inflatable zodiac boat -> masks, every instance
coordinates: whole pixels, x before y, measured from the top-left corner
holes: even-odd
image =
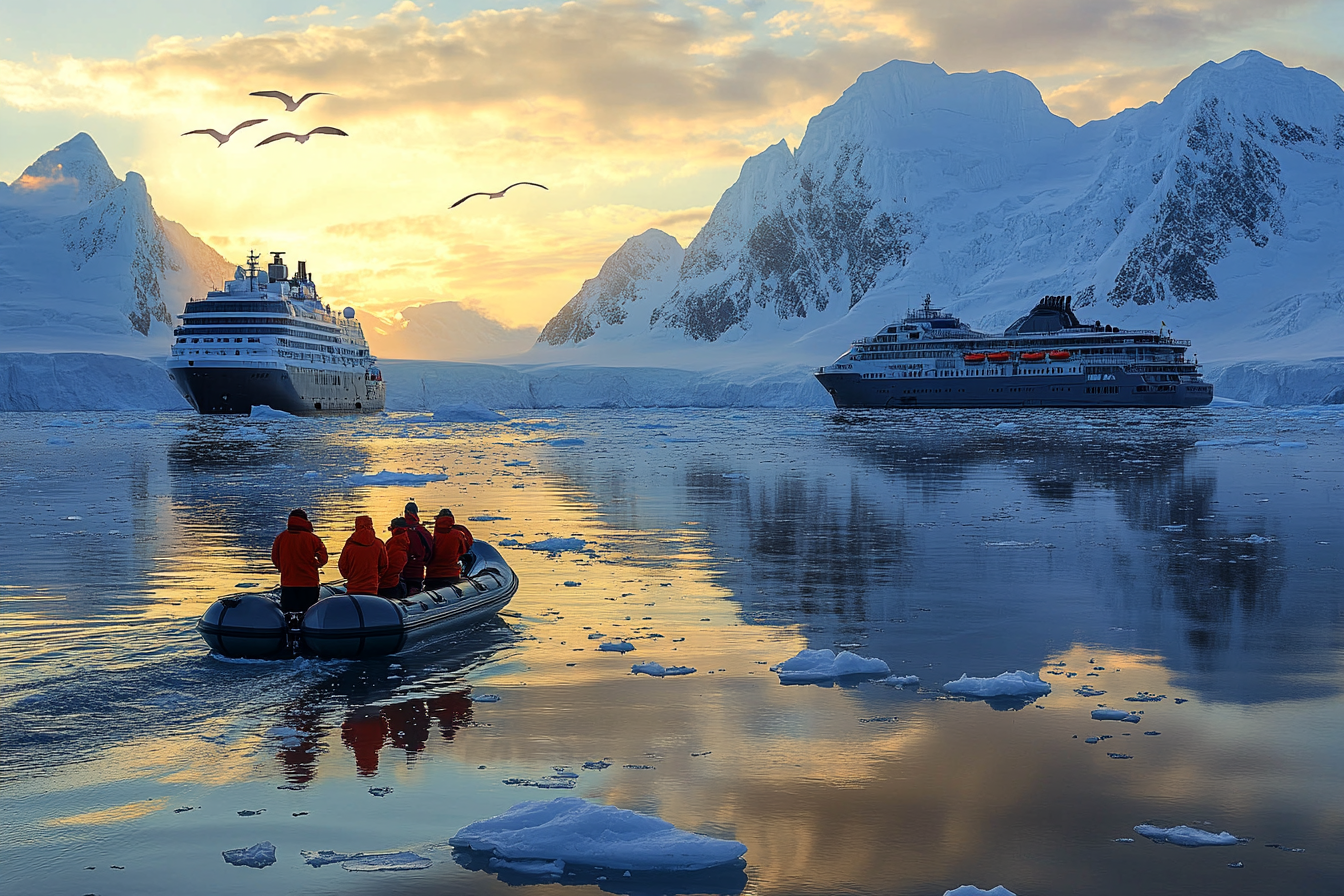
[[[214,651],[229,657],[260,658],[307,653],[334,658],[370,657],[397,653],[412,644],[486,621],[508,604],[518,587],[518,578],[495,548],[477,539],[470,554],[463,558],[465,574],[457,583],[397,600],[364,594],[347,594],[343,586],[322,585],[320,599],[303,614],[301,627],[290,628],[280,607],[278,587],[270,591],[232,595],[212,603],[198,623],[198,631]]]

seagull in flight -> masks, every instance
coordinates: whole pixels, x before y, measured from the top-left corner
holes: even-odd
[[[477,196],[487,196],[492,199],[502,198],[506,192],[516,186],[523,185],[528,185],[539,187],[544,190],[548,190],[548,188],[538,183],[528,182],[517,182],[497,192],[476,192],[463,197],[454,203],[450,208],[455,208],[460,205],[468,199]]]
[[[326,92],[309,92],[296,101],[293,97],[281,91],[275,90],[251,92],[250,96],[272,97],[282,101],[285,105],[287,112],[293,112],[297,110],[301,104],[310,98],[319,95],[334,95]]]
[[[233,135],[240,130],[249,127],[262,123],[268,119],[256,119],[242,122],[236,126],[226,134],[214,129],[200,129],[188,131],[180,136],[185,136],[195,134],[207,134],[213,137],[218,141],[217,148],[228,142]]]
[[[282,139],[291,138],[301,144],[306,143],[313,134],[327,134],[341,136],[350,136],[345,132],[332,126],[319,126],[304,134],[297,134],[289,132],[278,133],[264,139],[255,146],[259,147]]]

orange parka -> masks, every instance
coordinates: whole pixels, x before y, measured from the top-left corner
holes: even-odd
[[[303,517],[290,515],[287,528],[275,538],[271,553],[272,561],[281,574],[281,585],[287,587],[316,587],[321,584],[317,570],[328,562],[328,553],[322,540],[314,534],[311,523]]]
[[[388,560],[388,565],[381,578],[380,589],[389,589],[396,588],[400,582],[403,570],[406,566],[410,541],[408,530],[404,527],[392,527],[393,534],[387,541],[385,546]]]
[[[469,549],[473,541],[470,533],[464,527],[456,525],[453,517],[449,515],[436,517],[434,531],[434,547],[433,558],[426,569],[426,578],[460,577],[462,573],[460,559]]]
[[[425,578],[426,565],[433,559],[433,536],[421,522],[417,514],[407,511],[404,516],[407,522],[408,547],[407,562],[401,574],[408,580],[419,580]]]
[[[350,594],[377,594],[380,586],[380,581],[388,566],[388,555],[383,543],[374,533],[372,517],[367,516],[357,516],[355,530],[345,544],[338,562],[338,568],[346,578],[346,591]]]

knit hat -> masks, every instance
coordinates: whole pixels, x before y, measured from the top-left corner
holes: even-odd
[[[447,508],[443,508],[436,514],[436,518],[446,517],[453,518],[454,516],[453,512]]]
[[[419,511],[416,503],[412,501],[407,503],[404,508],[404,513],[413,514],[418,514]]]
[[[289,517],[298,517],[306,520],[308,517],[306,511],[300,508],[296,508],[290,512]]]
[[[404,517],[396,517],[391,520],[389,529],[401,528],[405,528],[407,524]]]

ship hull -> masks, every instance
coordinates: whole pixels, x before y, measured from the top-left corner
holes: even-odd
[[[362,371],[337,371],[278,364],[273,366],[234,366],[196,361],[170,365],[168,372],[177,388],[200,414],[249,414],[254,406],[265,406],[299,416],[377,413],[385,407],[385,383],[367,380]]]
[[[1158,385],[1146,383],[1140,375],[1119,375],[1105,382],[1091,381],[1082,376],[1067,377],[1051,376],[866,378],[857,373],[819,373],[815,375],[839,408],[997,408],[1052,407],[1090,408],[1108,407],[1181,408],[1207,406],[1213,399],[1213,386],[1207,383],[1171,383]]]

